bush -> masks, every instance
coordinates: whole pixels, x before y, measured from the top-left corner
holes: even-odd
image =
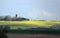
[[[54,24],[51,28],[50,26],[51,29],[60,30],[60,24]]]
[[[8,38],[7,33],[7,31],[5,30],[0,30],[0,38]]]

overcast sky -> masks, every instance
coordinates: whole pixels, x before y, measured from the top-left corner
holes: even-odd
[[[10,15],[11,16],[15,16],[13,15],[18,14],[20,16],[31,19],[37,20],[41,19],[39,20],[60,20],[60,0],[0,0],[0,16]]]

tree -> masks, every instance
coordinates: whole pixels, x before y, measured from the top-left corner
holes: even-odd
[[[17,13],[16,15],[16,19],[18,17]]]
[[[4,16],[0,16],[0,21],[4,20]]]
[[[12,20],[11,16],[5,16],[4,20],[7,21],[11,21]]]

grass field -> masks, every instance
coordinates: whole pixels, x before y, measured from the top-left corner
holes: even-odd
[[[56,26],[60,28],[60,22],[56,21],[0,21],[0,25],[5,26],[5,25],[10,26],[11,29],[15,29],[19,28],[23,29],[32,28],[38,28],[39,27],[46,28],[55,27],[53,26],[57,27]]]

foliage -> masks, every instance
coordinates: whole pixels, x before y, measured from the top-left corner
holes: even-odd
[[[49,27],[56,30],[60,30],[60,24],[55,24],[51,27]]]
[[[2,29],[1,31],[0,29],[0,38],[8,38],[6,30]]]
[[[18,21],[29,20],[29,19],[23,17],[19,17],[16,15],[15,17],[7,16],[0,16],[0,21]]]

